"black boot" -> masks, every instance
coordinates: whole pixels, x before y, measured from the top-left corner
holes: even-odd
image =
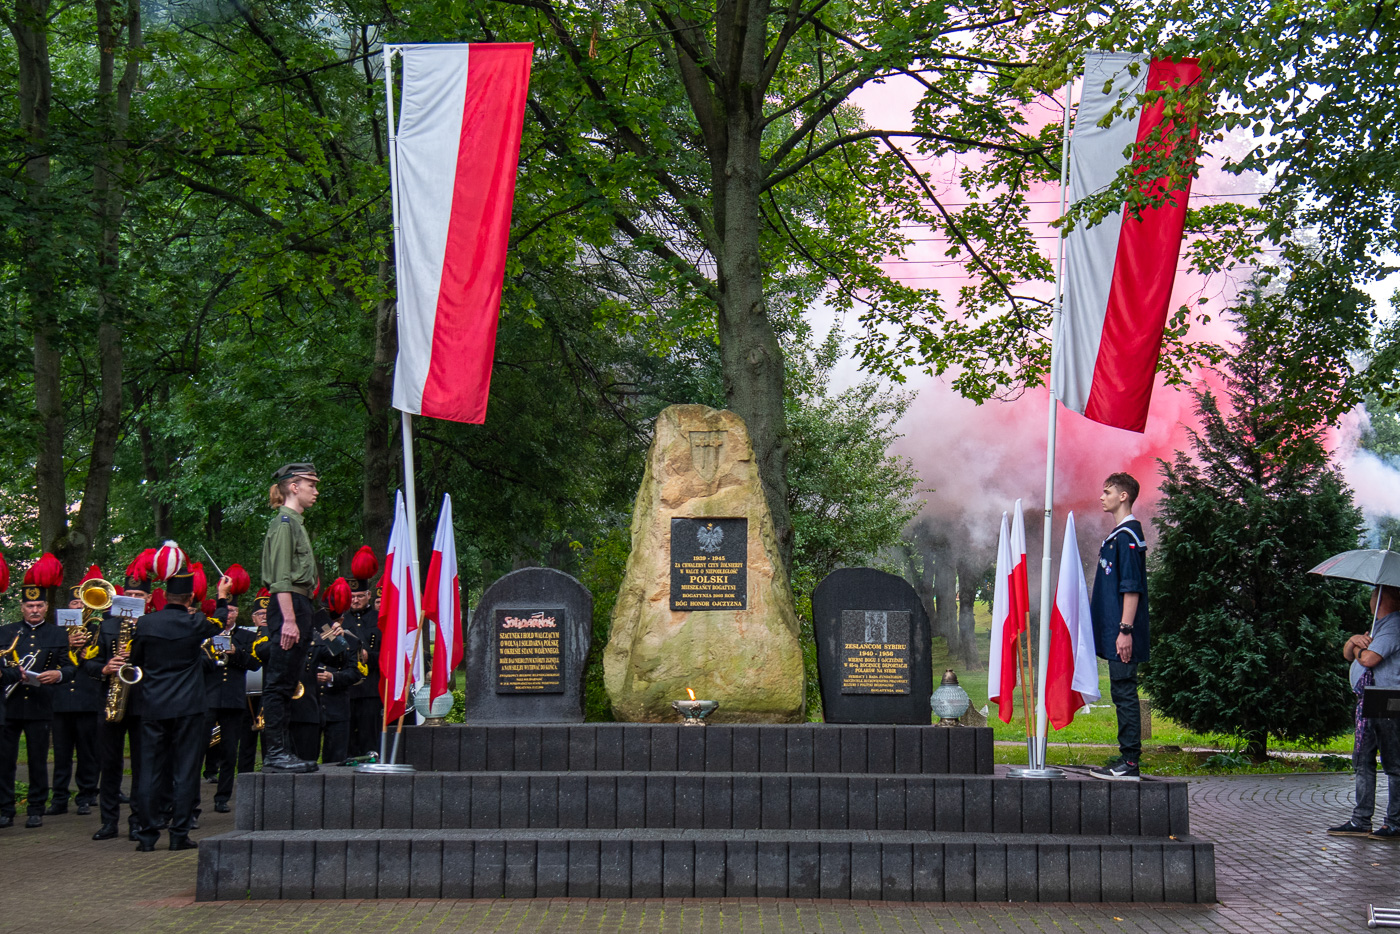
[[[301,759],[291,752],[287,740],[286,727],[276,728],[269,724],[264,729],[266,752],[262,765],[263,772],[295,773],[309,773],[319,771],[316,763]]]
[[[118,826],[114,823],[104,823],[97,832],[93,834],[92,839],[98,841],[113,839],[118,836]]]

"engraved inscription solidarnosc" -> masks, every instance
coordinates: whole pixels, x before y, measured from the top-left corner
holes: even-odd
[[[496,693],[564,693],[564,634],[565,610],[561,608],[543,609],[496,609],[495,632],[497,665],[496,680]]]

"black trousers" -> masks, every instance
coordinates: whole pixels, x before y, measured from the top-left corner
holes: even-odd
[[[1120,753],[1125,760],[1135,763],[1140,762],[1141,748],[1141,710],[1139,702],[1137,669],[1139,664],[1135,662],[1125,663],[1109,659],[1110,694],[1116,708],[1118,727],[1118,741]]]
[[[199,793],[199,774],[208,735],[204,730],[204,714],[164,719],[143,718],[141,725],[141,767],[137,777],[133,797],[136,812],[137,836],[141,842],[153,844],[159,839],[158,817],[163,805],[159,777],[167,771],[171,778],[172,809],[169,829],[172,842],[188,837]]]
[[[320,744],[320,723],[311,723],[295,722],[290,725],[290,732],[291,752],[298,757],[313,762],[317,762]]]
[[[74,761],[76,758],[76,793],[74,797],[78,804],[97,802],[101,768],[98,750],[98,720],[101,715],[97,711],[55,712],[52,728],[53,761],[52,802],[54,806],[66,806],[70,798],[69,786],[74,776]]]
[[[282,650],[280,636],[284,620],[279,595],[272,595],[267,616],[268,657],[264,666],[263,711],[266,730],[276,735],[290,729],[290,705],[310,648],[313,607],[310,599],[299,594],[290,594],[294,614],[300,637],[290,649]]]
[[[383,725],[382,716],[383,706],[378,696],[351,699],[350,734],[348,740],[348,747],[351,755],[362,755],[379,749]]]
[[[48,758],[51,726],[51,720],[26,720],[10,719],[0,729],[0,814],[13,817],[16,813],[15,783],[20,736],[25,737],[29,786],[27,809],[28,814],[42,814],[46,807],[49,794]]]
[[[264,732],[251,729],[257,714],[261,709],[261,695],[250,695],[248,699],[252,710],[246,711],[238,742],[237,759],[237,772],[254,772],[256,766],[258,747]]]
[[[209,762],[213,761],[213,773],[218,780],[214,798],[215,803],[227,803],[231,798],[237,766],[239,742],[244,733],[247,710],[235,708],[231,709],[220,708],[210,710],[206,718],[206,742],[216,724],[220,729],[220,743],[209,748],[205,759],[207,771]]]
[[[140,741],[141,737],[140,718],[128,712],[122,720],[114,723],[100,720],[98,731],[99,754],[101,761],[101,775],[99,785],[99,803],[102,823],[116,825],[120,818],[120,796],[125,764],[126,746],[129,738],[131,748],[132,784],[133,802],[135,787],[141,770]],[[131,829],[135,829],[135,807],[128,816]]]
[[[321,761],[328,764],[338,764],[348,758],[349,753],[350,721],[346,720],[328,721],[323,724],[321,730]]]

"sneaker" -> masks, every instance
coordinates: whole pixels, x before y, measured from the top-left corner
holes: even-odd
[[[1395,827],[1384,823],[1382,826],[1369,833],[1368,838],[1377,840],[1392,841],[1400,840],[1400,827]]]
[[[1093,777],[1107,780],[1136,782],[1141,780],[1138,763],[1125,760],[1121,760],[1116,764],[1093,769],[1088,773]]]
[[[1347,836],[1370,836],[1372,832],[1369,824],[1361,824],[1353,820],[1349,820],[1345,823],[1334,827],[1328,828],[1326,832],[1330,835]]]

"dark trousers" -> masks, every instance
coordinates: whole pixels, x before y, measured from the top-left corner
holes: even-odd
[[[1125,760],[1135,763],[1139,762],[1141,754],[1141,711],[1138,692],[1137,662],[1125,663],[1109,659],[1110,694],[1116,708],[1118,727],[1118,741],[1120,753]]]
[[[321,729],[321,761],[330,764],[337,764],[344,761],[348,756],[350,729],[350,722],[346,720],[325,722]]]
[[[1371,718],[1367,720],[1361,741],[1355,742],[1352,759],[1355,776],[1355,803],[1352,818],[1356,823],[1369,826],[1374,815],[1376,784],[1376,758],[1378,753],[1389,784],[1389,799],[1384,824],[1400,828],[1400,720]]]
[[[299,758],[314,762],[318,760],[318,756],[320,744],[320,724],[296,722],[290,725],[290,732],[291,752]]]
[[[299,594],[290,594],[300,638],[290,649],[282,650],[280,636],[284,620],[278,595],[272,595],[267,616],[268,657],[264,666],[263,709],[265,728],[274,739],[280,736],[285,739],[290,726],[290,703],[305,665],[311,639],[311,621],[313,609],[310,599]]]
[[[263,735],[263,731],[254,731],[252,727],[257,714],[261,709],[261,696],[249,696],[250,711],[246,712],[240,732],[237,755],[237,772],[254,772],[256,766],[258,747]],[[265,755],[265,743],[263,749]]]
[[[348,746],[351,755],[362,755],[379,749],[383,726],[382,713],[383,707],[379,696],[354,698],[350,701],[351,709],[350,731]]]
[[[45,809],[49,794],[48,759],[51,721],[9,719],[0,729],[0,814],[13,817],[16,813],[15,783],[20,736],[25,737],[29,785],[27,811],[30,815],[41,814]]]
[[[125,764],[126,749],[128,737],[130,741],[133,779],[131,784],[133,795],[141,769],[140,718],[128,713],[121,721],[115,722],[100,721],[98,733],[101,774],[99,785],[99,803],[102,823],[116,825],[120,818],[120,796]],[[131,829],[135,828],[135,808],[128,816]]]
[[[172,810],[169,828],[172,842],[188,837],[199,791],[199,772],[207,740],[203,714],[164,719],[143,718],[141,725],[141,767],[137,777],[133,797],[136,812],[137,836],[141,842],[153,844],[159,839],[158,817],[163,805],[159,777],[168,772],[171,780]]]
[[[76,799],[77,804],[92,803],[97,800],[100,771],[97,736],[99,713],[95,711],[78,712],[55,712],[52,728],[52,740],[54,765],[52,786],[54,807],[65,807],[70,799],[69,787],[74,777],[74,762],[76,758]]]
[[[214,799],[215,803],[227,803],[231,798],[237,765],[239,743],[244,731],[247,714],[245,709],[210,709],[206,719],[206,737],[211,736],[215,724],[220,728],[220,743],[207,749],[206,770],[209,762],[213,762],[213,774],[218,779]]]

